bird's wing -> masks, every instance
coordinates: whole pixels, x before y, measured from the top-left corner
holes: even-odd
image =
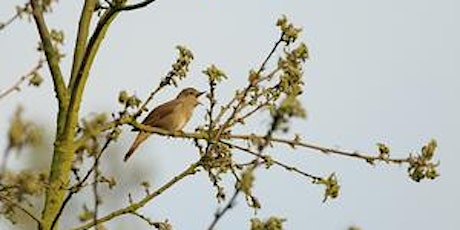
[[[170,101],[160,105],[153,110],[152,111],[144,120],[142,123],[145,125],[153,126],[157,125],[155,123],[159,121],[164,117],[172,113],[178,106],[183,101],[179,100],[173,100],[171,101]]]

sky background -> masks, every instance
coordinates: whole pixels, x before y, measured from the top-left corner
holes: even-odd
[[[460,49],[460,3],[454,0],[318,1],[303,0],[281,1],[215,1],[159,0],[144,10],[121,14],[112,25],[96,59],[84,96],[81,114],[88,115],[95,111],[118,111],[117,96],[119,91],[126,89],[144,99],[168,70],[176,55],[175,46],[181,44],[190,48],[195,56],[189,78],[180,83],[180,87],[192,86],[206,90],[206,77],[200,72],[209,65],[215,64],[225,71],[229,78],[219,89],[219,98],[227,100],[238,87],[245,85],[249,69],[257,67],[278,37],[275,21],[284,14],[295,24],[303,28],[302,40],[308,45],[311,56],[305,67],[306,90],[301,99],[308,111],[308,120],[293,122],[292,133],[300,133],[308,140],[328,146],[375,153],[377,141],[387,143],[396,157],[419,151],[422,145],[435,137],[438,141],[437,157],[441,162],[439,169],[441,177],[434,181],[413,182],[407,177],[406,168],[382,164],[372,167],[358,160],[322,155],[306,149],[293,150],[281,148],[273,150],[277,158],[317,175],[337,172],[342,189],[339,199],[322,203],[323,189],[296,175],[277,168],[258,171],[254,191],[264,207],[254,216],[264,218],[275,215],[287,218],[285,229],[314,229],[337,230],[356,224],[363,229],[459,229],[460,182],[458,178],[460,157],[458,138],[460,110],[458,102],[460,83],[459,53]],[[131,185],[146,179],[158,187],[198,158],[191,143],[159,137],[150,138],[128,164],[122,164],[122,155],[134,137],[134,133],[124,132],[121,140],[111,147],[111,158],[119,175],[145,168],[150,173],[139,175],[129,183],[120,181],[122,187],[140,195],[140,187]],[[205,174],[201,173],[182,182],[143,209],[143,213],[157,220],[169,219],[176,229],[203,229],[208,226],[218,205],[213,197],[214,191]],[[23,20],[0,32],[0,91],[12,85],[20,75],[28,71],[38,58],[36,51],[37,35],[34,25]],[[25,117],[34,118],[52,131],[57,107],[50,78],[46,77],[41,88],[27,88],[0,101],[0,149],[6,148],[6,130],[16,105],[20,103],[25,107]],[[63,72],[69,72],[76,26],[82,1],[61,1],[47,17],[50,27],[65,29],[66,45],[63,50],[67,55],[63,62]],[[218,225],[218,229],[246,229],[254,214],[241,196],[236,205]],[[22,1],[0,1],[0,21],[8,18]],[[124,217],[110,223],[110,229],[124,229],[140,221],[132,217]],[[242,131],[263,130],[271,121],[263,117],[252,121]],[[204,108],[199,109],[184,130],[191,131],[203,121]],[[155,104],[177,95],[178,89],[170,88],[157,96]],[[8,229],[9,225],[0,218],[0,228]],[[139,222],[139,229],[148,229],[147,225]],[[108,212],[110,207],[103,207],[102,212]],[[63,225],[74,226],[74,221]]]

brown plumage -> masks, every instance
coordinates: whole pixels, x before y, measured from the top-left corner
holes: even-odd
[[[186,88],[181,91],[176,98],[172,100],[160,105],[151,111],[149,115],[145,118],[142,124],[147,125],[153,127],[160,128],[171,132],[180,131],[187,123],[190,119],[196,106],[199,104],[198,97],[205,92],[200,92],[193,88]],[[150,133],[140,131],[125,156],[123,161],[127,161],[131,157],[134,152],[150,135]]]

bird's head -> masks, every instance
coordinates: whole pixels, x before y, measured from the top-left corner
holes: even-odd
[[[195,89],[196,88],[189,87],[184,89],[178,94],[177,99],[189,98],[193,98],[196,99],[200,96],[206,92],[201,92]]]
[[[184,89],[178,94],[177,99],[181,99],[184,100],[184,99],[191,103],[195,106],[201,104],[198,100],[198,97],[204,94],[206,92],[201,92],[195,89],[195,88],[190,87]]]

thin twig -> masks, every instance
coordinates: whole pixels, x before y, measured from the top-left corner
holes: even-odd
[[[257,106],[253,108],[253,109],[249,111],[245,114],[230,122],[231,123],[227,126],[232,127],[234,124],[239,123],[243,123],[244,125],[244,120],[253,115],[260,110],[265,107],[269,105],[271,100],[271,98],[268,98],[265,102],[261,103]]]
[[[193,55],[186,49],[180,46],[175,47],[179,50],[179,56],[178,58],[172,66],[172,68],[161,80],[159,84],[156,89],[151,92],[149,96],[142,104],[139,108],[137,112],[133,115],[134,119],[136,119],[140,116],[142,112],[147,111],[147,106],[148,104],[160,90],[169,85],[174,84],[175,86],[175,81],[174,77],[178,77],[180,79],[179,80],[185,77],[185,74],[183,77],[182,74],[178,72],[176,68],[179,66],[182,66],[179,68],[185,68],[185,71],[187,71],[187,67],[190,63],[190,60],[193,59]],[[185,57],[188,56],[189,60],[184,61],[183,58]]]
[[[18,12],[15,14],[9,19],[5,22],[0,24],[0,31],[4,29],[17,19],[18,19],[20,15]]]
[[[373,163],[375,161],[381,161],[395,163],[395,164],[410,163],[410,158],[386,158],[384,159],[380,156],[372,156],[371,154],[361,153],[357,151],[349,151],[330,147],[326,147],[315,144],[303,142],[294,139],[294,140],[272,137],[271,140],[273,142],[287,145],[291,147],[302,147],[318,151],[324,153],[329,154],[333,154],[346,157],[356,158],[364,160],[369,163]],[[237,139],[250,140],[254,138],[262,138],[256,135],[229,135],[228,138],[231,139]]]
[[[34,73],[42,68],[45,61],[44,59],[39,59],[39,60],[36,66],[32,68],[29,72],[22,76],[9,88],[0,93],[0,100],[12,93],[16,91],[20,91],[20,86],[27,80],[34,76]]]
[[[213,133],[214,126],[213,117],[214,109],[216,104],[215,93],[216,82],[214,78],[209,77],[209,93],[208,97],[210,105],[209,104],[208,115],[209,122],[208,125],[208,135],[209,139],[205,149],[205,155],[208,155],[210,151],[210,149],[212,145],[209,140],[211,140],[214,138],[212,137]]]
[[[134,113],[133,117],[136,119],[138,117],[142,114],[142,112],[147,110],[147,106],[153,99],[156,94],[162,89],[169,84],[168,79],[172,79],[171,72],[168,72],[167,76],[163,79],[154,91],[150,93],[149,97],[145,100],[136,113]]]
[[[10,154],[11,148],[12,147],[7,147],[4,152],[2,162],[0,168],[0,177],[6,172],[7,166],[7,162]]]
[[[0,196],[0,199],[17,208],[23,212],[37,223],[39,227],[39,230],[42,224],[41,220],[34,215],[29,211],[20,205],[15,202],[10,200],[10,199],[3,196]]]
[[[24,7],[17,10],[16,9],[16,13],[4,22],[0,22],[0,31],[1,31],[7,27],[12,23],[19,18],[21,18],[21,14],[23,13],[23,9],[25,11],[29,6],[30,8],[30,3],[25,3]]]
[[[201,161],[198,161],[192,164],[179,174],[153,192],[145,196],[144,198],[137,202],[132,203],[128,206],[124,208],[115,211],[105,216],[98,219],[97,223],[101,224],[119,216],[132,213],[142,207],[174,185],[178,182],[190,175],[194,174],[197,170],[197,168],[201,165]],[[96,222],[92,221],[90,222],[72,229],[74,230],[83,230],[88,229],[95,226]]]
[[[153,221],[149,218],[144,215],[139,213],[135,211],[130,213],[131,214],[141,219],[146,222],[147,222],[147,224],[156,228],[162,230],[162,225],[166,225],[169,223],[159,222],[155,222]]]
[[[250,154],[264,161],[268,164],[272,163],[273,164],[280,166],[285,169],[289,171],[291,171],[297,173],[310,179],[313,181],[317,181],[321,179],[321,177],[315,176],[311,174],[307,173],[296,168],[297,167],[290,166],[268,156],[264,155],[261,154],[244,147],[227,142],[223,141],[220,141],[220,143],[224,144],[232,148],[234,148]]]
[[[260,79],[255,82],[250,82],[246,88],[244,90],[241,96],[236,96],[231,101],[228,105],[223,107],[223,109],[226,108],[230,108],[230,107],[236,99],[236,98],[241,97],[238,102],[233,108],[233,110],[231,114],[228,118],[220,128],[216,136],[219,137],[229,126],[229,125],[234,118],[244,107],[245,103],[245,99],[248,94],[252,88],[256,86],[260,81]],[[272,49],[261,64],[257,72],[258,75],[262,73],[264,70],[266,65],[274,53],[283,40],[284,33],[282,33],[279,39],[275,44]]]
[[[99,198],[98,189],[99,170],[99,155],[102,155],[102,151],[98,156],[95,156],[94,165],[94,182],[92,186],[93,186],[94,205],[93,218],[94,223],[95,221],[95,225],[97,228],[98,224],[97,222],[99,206],[100,202]]]
[[[265,59],[260,66],[257,72],[257,74],[259,74],[263,71],[264,71],[266,65],[270,59],[272,55],[273,55],[277,48],[283,41],[283,39],[284,33],[281,33],[281,35],[279,39],[275,44],[274,46]]]
[[[212,230],[217,224],[220,219],[232,208],[233,208],[235,203],[236,199],[241,191],[240,189],[235,189],[235,190],[231,198],[227,203],[222,210],[219,210],[215,213],[214,218],[209,227],[208,226],[208,230]]]
[[[145,7],[154,2],[156,1],[154,0],[144,0],[144,1],[130,5],[128,5],[120,7],[117,8],[117,11],[127,11],[139,9]]]
[[[281,166],[287,169],[301,174],[310,178],[314,181],[318,178],[309,174],[299,170],[294,167],[290,166],[270,158],[270,162],[266,162],[268,161],[267,157],[262,155],[263,150],[268,146],[268,140],[270,140],[273,133],[276,127],[272,125],[265,136],[266,142],[258,148],[258,152],[255,152],[247,148],[241,147],[240,146],[224,142],[219,139],[219,143],[225,144],[231,148],[236,148],[240,150],[248,153],[256,157],[253,161],[254,163],[250,166],[250,170],[255,170],[260,164],[259,159],[264,160],[268,167],[268,163],[273,164],[273,163]],[[235,191],[232,197],[229,201],[225,206],[223,210],[216,212],[215,217],[208,230],[212,230],[216,225],[219,220],[232,208],[235,200],[238,195],[242,190],[242,188],[238,177],[235,173],[232,167],[232,172],[237,180],[235,187]],[[252,194],[248,191],[243,191],[247,197],[250,196],[253,198]],[[274,124],[277,121],[273,121]]]

